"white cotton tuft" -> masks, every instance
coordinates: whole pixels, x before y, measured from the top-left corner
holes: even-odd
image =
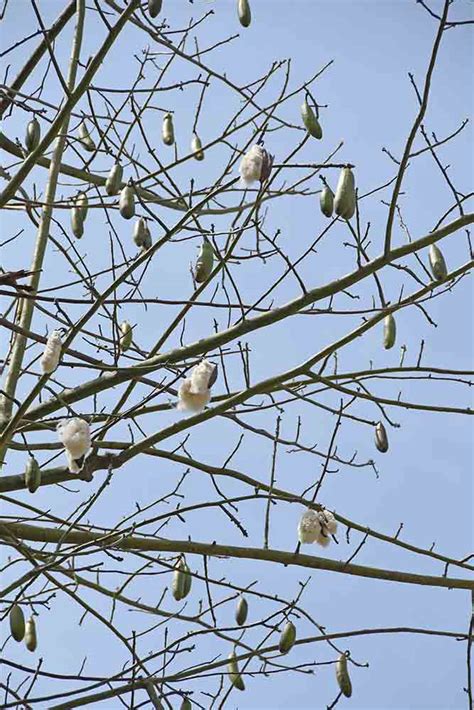
[[[209,381],[215,370],[215,365],[207,360],[204,360],[193,368],[190,379],[191,381],[191,392],[194,394],[205,394],[209,389]]]
[[[44,374],[50,374],[56,370],[61,356],[62,345],[62,341],[60,332],[56,330],[53,330],[48,337],[40,363],[42,370]]]
[[[178,397],[179,399],[177,407],[180,411],[198,412],[203,411],[205,407],[210,401],[211,393],[209,389],[207,389],[203,392],[193,392],[193,384],[191,378],[187,378],[181,384],[178,391]]]
[[[241,161],[239,168],[239,172],[241,176],[241,183],[246,187],[250,186],[253,182],[260,180],[261,176],[264,154],[263,149],[258,145],[253,145],[250,149],[244,156]]]
[[[64,446],[68,463],[68,468],[71,473],[77,473],[82,469],[84,456],[87,454],[91,446],[90,426],[85,420],[78,418],[71,418],[73,419],[63,420],[57,426],[58,437]]]
[[[307,509],[300,519],[298,527],[298,538],[301,543],[317,543],[324,547],[330,544],[331,536],[337,532],[337,523],[333,514],[326,510],[316,511],[311,509]]]

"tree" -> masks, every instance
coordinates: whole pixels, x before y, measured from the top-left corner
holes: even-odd
[[[454,650],[464,658],[463,686],[450,689],[454,705],[472,701],[471,654],[473,623],[463,605],[464,628],[428,623],[394,623],[366,622],[360,603],[394,605],[400,615],[422,590],[423,606],[442,604],[448,625],[473,588],[470,547],[454,530],[469,536],[468,484],[455,490],[429,476],[432,462],[454,466],[460,459],[454,430],[472,412],[466,400],[473,372],[459,362],[469,354],[468,329],[456,321],[468,298],[467,277],[472,267],[470,194],[453,177],[446,157],[467,136],[468,122],[453,115],[446,133],[432,133],[430,105],[444,46],[470,30],[465,4],[403,4],[403,17],[421,19],[432,37],[423,77],[411,73],[411,125],[395,123],[404,138],[397,149],[384,148],[385,172],[370,183],[367,165],[331,132],[332,108],[323,102],[330,73],[343,86],[351,81],[329,59],[295,82],[290,60],[264,55],[259,66],[245,64],[245,55],[272,33],[269,4],[225,3],[98,2],[40,3],[30,0],[36,29],[4,51],[24,61],[1,95],[3,164],[0,203],[4,216],[2,270],[4,377],[1,395],[2,516],[0,534],[4,551],[1,625],[13,624],[4,646],[4,707],[219,707],[306,706],[333,707],[354,693],[354,707],[380,706],[381,684],[371,666],[385,635],[440,652],[440,666]],[[387,706],[437,703],[428,650],[415,667],[426,697],[411,697],[398,668],[388,669]],[[438,323],[461,332],[445,349],[431,328]],[[305,23],[281,2],[279,21]],[[19,17],[19,3],[5,3],[4,14]],[[26,139],[14,140],[18,125],[26,128]],[[348,122],[362,109],[346,106]],[[342,4],[324,13],[352,12]],[[423,481],[413,481],[413,460]],[[24,46],[40,42],[28,57]]]

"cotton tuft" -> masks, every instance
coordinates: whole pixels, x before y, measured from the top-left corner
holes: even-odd
[[[336,533],[337,529],[337,523],[333,514],[326,510],[316,511],[312,509],[307,509],[303,514],[299,522],[298,529],[298,538],[301,543],[316,543],[324,547],[328,546],[331,539],[331,535]]]
[[[217,370],[216,366],[207,360],[204,360],[197,365],[193,369],[190,376],[185,379],[180,386],[178,392],[178,410],[182,411],[199,412],[203,410],[210,400],[211,394],[210,389],[215,382]]]
[[[44,374],[50,374],[56,370],[61,356],[62,344],[61,333],[57,330],[53,330],[48,337],[40,363],[42,370]]]
[[[246,187],[250,186],[253,182],[260,180],[262,172],[262,168],[264,156],[264,150],[258,145],[253,145],[250,149],[244,156],[241,161],[239,168],[239,172],[241,176],[241,183]]]
[[[90,426],[86,421],[80,418],[71,418],[73,419],[62,420],[57,426],[58,437],[64,446],[68,464],[69,471],[72,473],[79,473],[83,466],[83,459],[88,452],[91,446]]]

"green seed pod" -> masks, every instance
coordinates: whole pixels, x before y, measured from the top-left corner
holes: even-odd
[[[162,0],[148,0],[148,11],[152,19],[156,18],[160,12],[162,8]]]
[[[288,653],[294,645],[296,638],[296,629],[294,625],[291,621],[288,621],[281,635],[279,643],[279,649],[280,653]]]
[[[339,658],[336,664],[336,677],[338,685],[343,695],[347,697],[351,697],[352,693],[352,687],[347,667],[347,657],[344,652]]]
[[[173,119],[172,114],[168,113],[163,117],[162,132],[162,137],[164,144],[169,146],[173,145],[175,140],[174,133]]]
[[[396,337],[396,323],[394,318],[392,314],[388,314],[384,320],[383,341],[385,350],[392,348],[395,343]]]
[[[202,283],[208,278],[212,271],[214,258],[214,251],[212,246],[208,239],[204,238],[196,263],[195,270],[195,278],[197,283]]]
[[[121,333],[120,338],[120,348],[121,352],[124,352],[130,348],[132,341],[133,334],[131,326],[129,322],[125,320],[121,324],[119,328]]]
[[[243,691],[245,688],[244,682],[239,672],[236,656],[235,652],[233,650],[228,657],[228,672],[229,678],[233,686],[239,690]]]
[[[120,195],[119,204],[119,210],[122,217],[126,219],[130,219],[134,216],[135,212],[135,199],[133,187],[128,183],[121,191]]]
[[[376,425],[375,432],[375,443],[376,447],[380,452],[384,453],[388,451],[389,447],[388,438],[387,433],[385,427],[381,421]]]
[[[182,599],[186,596],[185,589],[187,582],[186,578],[190,575],[186,575],[185,570],[185,564],[181,557],[175,566],[175,570],[173,574],[172,588],[172,592],[174,597],[176,601],[180,601]]]
[[[182,702],[180,706],[180,710],[192,710],[192,705],[190,700],[186,697],[184,697]]]
[[[448,272],[445,260],[441,251],[435,244],[430,246],[429,253],[429,260],[431,269],[433,276],[436,281],[441,281],[446,278]]]
[[[30,617],[26,622],[25,631],[25,641],[26,647],[29,651],[34,652],[37,647],[37,638],[36,627],[34,617]]]
[[[84,222],[86,219],[88,211],[88,200],[87,196],[84,192],[80,192],[76,198],[76,202],[77,208],[81,211],[82,221]]]
[[[250,6],[248,0],[238,0],[238,15],[240,24],[245,28],[249,27],[251,23],[251,11]]]
[[[79,137],[79,141],[86,151],[90,152],[94,152],[96,150],[96,146],[88,131],[85,121],[83,120],[79,126],[78,133]]]
[[[112,167],[107,178],[105,185],[105,190],[109,196],[113,196],[118,194],[122,180],[123,173],[123,169],[120,163],[115,163]]]
[[[191,589],[192,583],[192,576],[189,568],[186,562],[184,560],[183,567],[184,578],[183,595],[184,599],[189,593]]]
[[[194,132],[191,144],[191,149],[194,154],[194,158],[199,161],[201,161],[205,158],[202,148],[202,144],[201,140],[198,135]]]
[[[322,129],[316,116],[312,108],[308,103],[307,99],[305,98],[303,103],[301,106],[301,114],[303,122],[309,134],[317,139],[322,139]]]
[[[337,215],[347,220],[351,219],[355,213],[356,205],[356,196],[354,175],[349,167],[344,167],[341,172],[336,189],[334,208]]]
[[[73,234],[79,240],[84,234],[82,211],[80,207],[75,206],[71,208],[71,226]]]
[[[25,620],[23,611],[20,605],[14,604],[11,608],[9,616],[10,627],[11,633],[15,641],[20,642],[22,641],[25,635]]]
[[[324,185],[320,195],[320,207],[321,211],[326,217],[330,218],[333,214],[334,202],[334,195],[332,191],[328,185]]]
[[[40,125],[37,119],[33,118],[28,124],[27,126],[25,138],[25,144],[28,154],[35,150],[38,145],[39,145],[41,133]]]
[[[34,457],[30,457],[27,464],[25,472],[25,484],[31,494],[37,490],[41,483],[41,470],[37,461]]]
[[[237,605],[235,616],[236,623],[240,626],[244,625],[247,619],[248,613],[248,605],[247,601],[245,597],[241,596]]]

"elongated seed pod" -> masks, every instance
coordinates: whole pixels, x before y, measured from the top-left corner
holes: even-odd
[[[123,172],[123,168],[119,163],[115,163],[112,167],[107,178],[105,185],[105,190],[109,196],[113,196],[118,194],[122,180]]]
[[[238,0],[238,13],[239,21],[242,26],[246,28],[251,24],[251,11],[250,6],[248,0]]]
[[[162,131],[162,137],[164,144],[169,146],[174,144],[175,139],[174,134],[173,118],[171,114],[167,113],[163,118]]]
[[[208,278],[212,271],[214,259],[214,251],[212,246],[208,239],[204,237],[196,263],[195,270],[195,278],[197,283],[202,283]]]
[[[384,453],[388,451],[389,447],[388,438],[387,433],[385,427],[381,421],[376,425],[375,432],[375,443],[376,447],[380,452]]]
[[[305,98],[303,103],[301,106],[301,114],[303,122],[309,134],[317,139],[322,139],[322,129],[318,120],[312,108],[308,103],[307,98]]]
[[[205,158],[202,148],[202,144],[201,140],[198,135],[194,133],[191,144],[191,149],[194,154],[194,158],[199,161],[201,161]]]
[[[344,167],[340,174],[335,195],[334,208],[337,215],[347,220],[351,219],[355,213],[356,205],[355,179],[352,170],[348,167]]]
[[[9,620],[11,633],[15,641],[20,642],[22,641],[25,635],[25,621],[24,614],[22,608],[18,604],[14,604],[11,608],[9,615]]]
[[[135,223],[134,227],[133,236],[134,243],[139,247],[143,247],[145,243],[147,234],[147,227],[146,220],[141,216]]]
[[[83,236],[84,232],[84,224],[82,216],[82,211],[80,207],[75,206],[71,208],[71,226],[73,234],[78,240]]]
[[[294,645],[296,640],[296,629],[294,625],[291,621],[288,621],[284,628],[279,641],[279,647],[280,653],[288,653]]]
[[[248,613],[248,603],[245,597],[241,596],[237,605],[235,616],[236,623],[240,626],[244,625],[247,619]]]
[[[127,184],[121,191],[120,195],[119,204],[119,211],[122,217],[126,219],[130,219],[134,216],[135,212],[135,199],[134,192],[133,188],[131,184]]]
[[[150,230],[147,223],[145,225],[144,242],[143,240],[142,250],[146,250],[150,248],[152,245],[152,240]]]
[[[344,652],[339,658],[336,664],[336,677],[338,685],[341,691],[345,697],[351,697],[352,693],[352,687],[347,667],[347,657]]]
[[[26,131],[25,140],[25,144],[26,148],[29,153],[36,149],[40,141],[41,133],[40,125],[38,121],[35,117],[28,123]]]
[[[239,671],[235,653],[233,650],[228,657],[228,672],[229,678],[231,682],[234,687],[241,691],[245,690],[245,685],[241,675]]]
[[[162,8],[162,0],[148,0],[148,10],[149,14],[152,19],[156,18],[160,12]]]
[[[37,461],[34,457],[30,457],[27,464],[25,472],[25,484],[30,493],[35,493],[41,483],[41,470]]]
[[[37,634],[35,622],[34,617],[30,617],[26,622],[25,629],[25,641],[26,647],[29,651],[34,652],[37,647]]]
[[[184,560],[182,567],[184,577],[183,590],[182,598],[186,598],[191,590],[192,582],[192,576],[189,568],[186,562]]]
[[[440,249],[434,244],[431,244],[429,250],[429,260],[431,269],[433,276],[436,281],[441,281],[446,278],[448,272],[445,260],[443,255]]]
[[[180,558],[175,566],[172,583],[172,593],[176,601],[180,601],[184,596],[186,577],[183,567],[183,560]]]
[[[330,218],[333,214],[334,202],[334,196],[332,191],[328,185],[324,185],[320,195],[320,207],[321,211],[326,217]]]
[[[184,697],[180,706],[180,710],[192,710],[192,705],[190,700],[186,697],[185,698]]]
[[[395,343],[396,339],[396,323],[394,318],[391,313],[385,317],[384,322],[383,338],[384,348],[388,349],[392,348]]]
[[[82,121],[79,126],[78,133],[79,137],[79,141],[86,151],[93,152],[97,149],[95,143],[91,137],[87,128],[85,121]]]
[[[121,352],[125,352],[130,348],[132,341],[133,334],[131,326],[129,322],[125,320],[121,324],[119,328],[121,333],[120,338],[120,348]]]
[[[86,220],[88,212],[88,200],[87,196],[84,192],[80,192],[76,199],[76,203],[77,207],[80,211],[83,222]]]

